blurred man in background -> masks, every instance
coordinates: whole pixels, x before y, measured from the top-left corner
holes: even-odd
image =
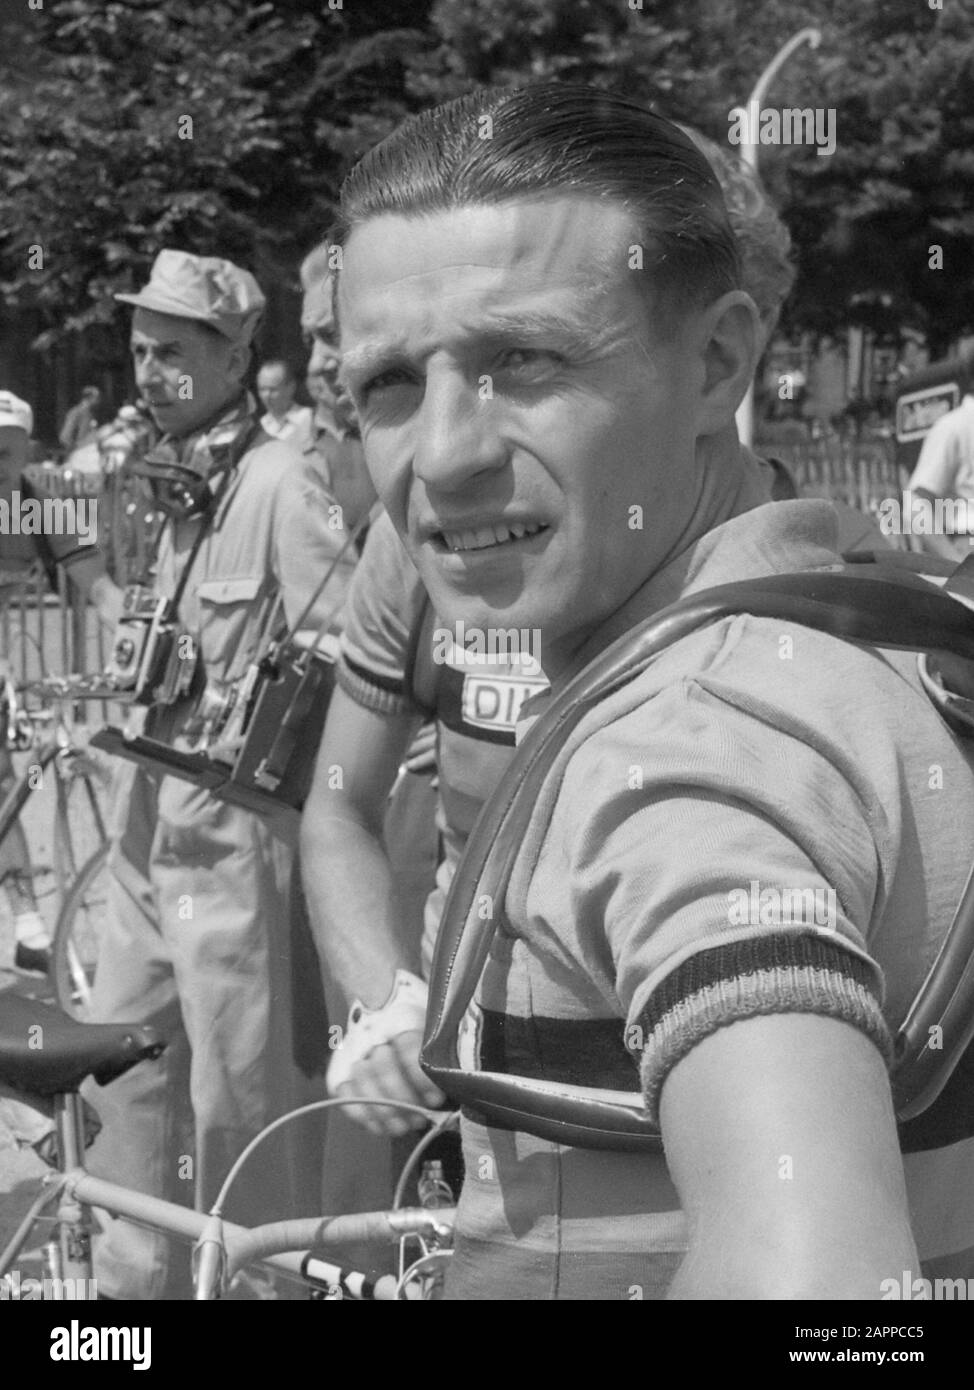
[[[906,489],[905,508],[911,508],[915,497],[928,503],[936,524],[939,512],[940,529],[920,534],[922,550],[959,561],[969,554],[974,534],[974,390],[972,386],[972,369],[969,362],[965,366],[961,384],[963,395],[959,404],[936,420],[923,440],[918,459]]]
[[[295,405],[296,379],[290,364],[280,358],[262,363],[257,378],[257,392],[265,411],[259,423],[269,436],[292,444],[297,451],[302,451],[311,438],[311,407]]]

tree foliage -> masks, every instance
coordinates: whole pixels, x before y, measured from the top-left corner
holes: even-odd
[[[110,320],[116,311],[110,294],[140,281],[156,252],[165,245],[189,246],[201,254],[220,254],[251,266],[270,257],[291,264],[327,224],[342,168],[401,118],[407,108],[388,94],[401,84],[402,58],[415,34],[407,30],[363,31],[327,7],[252,3],[248,0],[165,0],[49,0],[34,22],[20,29],[32,75],[7,86],[0,102],[0,260],[7,303],[41,307],[54,335]]]
[[[41,308],[51,336],[112,319],[111,293],[139,281],[163,244],[228,255],[255,269],[273,263],[292,272],[302,252],[327,231],[344,169],[408,113],[486,82],[512,84],[534,79],[582,80],[629,93],[726,141],[730,108],[745,101],[757,76],[785,39],[809,23],[822,28],[822,46],[796,55],[773,83],[765,105],[835,108],[838,145],[829,158],[803,147],[761,147],[761,171],[792,230],[801,273],[789,313],[792,324],[830,330],[848,321],[852,304],[888,302],[892,317],[922,322],[943,342],[974,319],[974,0],[859,0],[854,7],[837,0],[627,0],[207,0],[47,0],[12,31],[0,31],[0,283],[9,305]],[[39,246],[44,263],[31,269],[30,248]],[[943,270],[934,269],[932,247],[942,247]]]

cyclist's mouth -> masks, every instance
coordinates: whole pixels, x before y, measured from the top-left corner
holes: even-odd
[[[493,523],[472,528],[443,530],[434,532],[431,537],[437,550],[443,553],[466,555],[482,552],[496,554],[502,550],[513,550],[526,545],[548,532],[549,526],[539,522],[511,522]]]

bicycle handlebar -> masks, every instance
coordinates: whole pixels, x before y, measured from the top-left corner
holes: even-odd
[[[395,1242],[405,1236],[417,1236],[441,1242],[451,1240],[456,1216],[455,1208],[403,1208],[398,1210],[370,1212],[331,1217],[287,1220],[250,1229],[235,1228],[226,1230],[227,1268],[226,1275],[228,1279],[240,1268],[254,1260],[286,1252],[362,1242]]]
[[[413,1208],[280,1222],[250,1229],[170,1203],[95,1177],[80,1169],[65,1175],[64,1190],[76,1201],[94,1207],[103,1207],[112,1214],[196,1242],[202,1259],[212,1266],[201,1282],[211,1286],[210,1297],[219,1283],[224,1248],[227,1252],[228,1277],[245,1263],[261,1259],[290,1278],[330,1282],[325,1273],[348,1289],[352,1295],[385,1301],[397,1297],[397,1279],[384,1275],[373,1283],[364,1276],[327,1265],[306,1254],[310,1247],[368,1240],[393,1242],[405,1235],[421,1235],[431,1240],[448,1241],[453,1229],[455,1208]]]

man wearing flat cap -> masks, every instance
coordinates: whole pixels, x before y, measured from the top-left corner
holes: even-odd
[[[104,1128],[92,1155],[94,1171],[161,1197],[209,1208],[232,1161],[267,1122],[309,1095],[292,1055],[288,895],[292,849],[255,814],[222,802],[191,782],[127,763],[122,768],[107,917],[94,989],[95,1018],[153,1021],[170,1039],[164,1055],[94,1093]],[[187,572],[175,617],[196,663],[191,691],[231,691],[266,648],[269,615],[281,608],[289,627],[302,614],[323,574],[346,540],[322,486],[289,465],[293,452],[259,430],[256,406],[243,383],[264,298],[253,276],[228,261],[164,249],[143,291],[116,297],[134,306],[130,339],[137,385],[163,437],[140,463],[168,517],[161,541],[155,585],[157,593],[172,599]],[[167,1240],[119,1221],[99,1244],[95,1263],[100,1292],[114,1298],[166,1299],[185,1294],[189,1260],[171,1257]],[[181,750],[199,749],[198,699],[178,695],[149,709],[146,733]],[[266,1182],[260,1206],[244,1172],[226,1214],[247,1224],[268,1218]],[[293,1155],[276,1149],[278,1168],[299,1186]],[[329,582],[313,613],[332,611],[340,596]],[[287,1179],[280,1185],[281,1215],[297,1213]]]

